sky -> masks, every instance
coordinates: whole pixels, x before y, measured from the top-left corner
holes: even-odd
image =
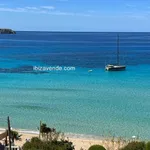
[[[9,28],[13,29],[17,31],[80,31],[117,32],[150,32],[150,0],[0,0],[0,28]]]

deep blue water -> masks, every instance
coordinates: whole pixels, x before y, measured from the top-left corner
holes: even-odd
[[[150,138],[150,112],[149,108],[150,104],[150,33],[119,33],[120,37],[120,63],[127,65],[127,70],[122,72],[106,72],[104,69],[106,63],[116,63],[117,33],[89,33],[59,32],[17,32],[17,35],[0,35],[0,115],[5,117],[9,115],[11,119],[12,126],[16,128],[32,129],[36,130],[40,120],[47,122],[49,126],[53,126],[64,132],[95,135],[100,136],[109,134],[119,136],[130,137],[133,135],[138,135],[142,138]],[[63,71],[41,72],[35,74],[32,68],[34,66],[73,66],[77,69],[73,71]],[[0,120],[0,126],[6,127],[6,123]],[[89,68],[94,71],[89,73]]]
[[[105,64],[109,62],[115,62],[116,60],[117,33],[77,33],[41,32],[17,32],[17,35],[1,35],[1,42],[0,40],[1,48],[1,52],[0,56],[3,58],[9,58],[11,59],[37,61],[41,63],[45,63],[49,65],[72,65],[78,67],[84,67],[95,68],[104,67]],[[120,47],[121,51],[120,58],[121,62],[127,65],[150,64],[150,52],[149,48],[150,44],[150,33],[120,33]]]

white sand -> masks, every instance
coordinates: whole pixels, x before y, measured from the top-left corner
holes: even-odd
[[[120,140],[116,140],[116,142],[113,142],[112,139],[97,139],[93,138],[92,140],[92,138],[76,137],[69,137],[69,135],[66,136],[69,138],[66,138],[70,140],[69,141],[73,142],[74,147],[75,145],[75,150],[81,150],[81,147],[84,150],[88,150],[88,148],[92,145],[99,144],[97,145],[102,145],[108,150],[117,150],[124,145],[127,144],[127,143]],[[21,139],[21,141],[15,141],[15,145],[19,146],[21,147],[26,141],[26,139],[31,139],[33,137],[39,137],[38,132],[30,131],[30,133],[26,131],[24,131],[16,130],[20,133],[18,134],[22,134]],[[3,133],[1,132],[5,130],[2,130],[0,129],[0,133]],[[1,142],[3,142],[2,140]]]

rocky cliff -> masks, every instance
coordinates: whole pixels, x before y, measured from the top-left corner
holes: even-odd
[[[16,32],[11,29],[0,28],[0,34],[16,34]]]

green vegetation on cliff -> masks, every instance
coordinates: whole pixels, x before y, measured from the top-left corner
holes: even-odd
[[[16,34],[16,32],[11,29],[0,28],[0,34]]]

